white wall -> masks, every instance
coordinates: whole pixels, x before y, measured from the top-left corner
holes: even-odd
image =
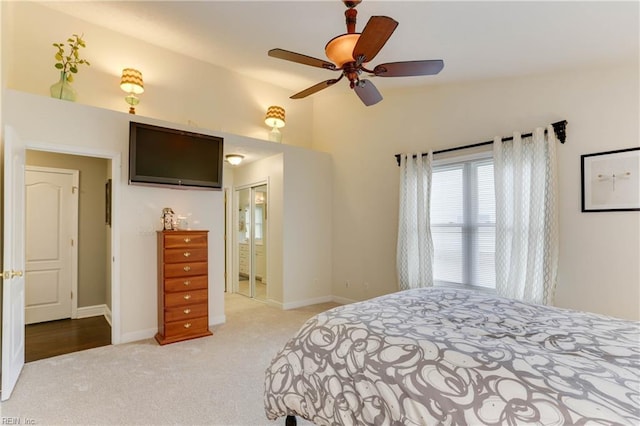
[[[131,115],[9,90],[4,93],[5,110],[4,123],[11,126],[28,147],[54,147],[61,150],[85,149],[121,155],[122,167],[119,174],[113,176],[114,205],[113,228],[120,250],[115,255],[121,273],[113,279],[120,282],[113,294],[113,306],[119,303],[121,342],[151,337],[157,330],[157,316],[156,231],[161,229],[160,217],[163,207],[171,207],[177,214],[188,216],[191,229],[209,230],[209,322],[213,324],[224,322],[224,200],[222,191],[179,190],[154,187],[128,185],[128,132]],[[239,146],[259,149],[263,152],[274,151],[274,155],[243,167],[244,173],[234,170],[233,183],[237,185],[264,180],[269,180],[269,233],[270,239],[269,282],[274,291],[269,295],[275,305],[284,307],[299,306],[331,298],[329,253],[331,245],[330,216],[331,188],[325,184],[331,180],[329,155],[294,146],[282,145],[219,132],[204,132],[224,137],[226,149],[234,150]],[[137,121],[185,130],[195,130],[184,126],[138,116]],[[310,209],[316,222],[310,227]]]
[[[119,206],[113,217],[114,230],[120,241],[120,255],[115,260],[120,263],[119,292],[114,292],[113,304],[120,303],[120,320],[121,342],[151,337],[157,330],[157,319],[156,230],[160,230],[160,216],[163,207],[172,207],[177,213],[191,213],[191,228],[209,230],[209,255],[210,323],[215,324],[224,321],[224,281],[223,200],[221,191],[189,191],[128,185],[128,129],[131,115],[23,93],[9,91],[4,93],[5,110],[4,123],[13,127],[24,142],[38,145],[43,144],[71,150],[77,148],[117,153],[121,155],[123,166],[119,175],[113,176],[114,204]],[[137,117],[142,122],[177,127],[164,122]]]
[[[332,189],[331,185],[332,177],[331,160],[328,154],[292,147],[283,147],[283,153],[234,169],[233,185],[239,187],[267,180],[269,184],[268,203],[268,239],[267,272],[268,278],[267,295],[269,304],[288,309],[332,300],[331,264],[332,234]]]
[[[639,146],[639,70],[637,56],[627,64],[609,64],[605,67],[561,72],[545,75],[467,83],[417,89],[385,90],[382,81],[379,86],[385,100],[367,109],[352,93],[316,97],[313,148],[331,152],[334,161],[333,230],[333,295],[357,300],[397,290],[395,264],[398,198],[398,169],[394,157],[395,153],[434,150],[493,139],[497,135],[506,136],[564,119],[568,120],[567,143],[558,147],[560,207],[560,261],[556,305],[632,319],[640,319],[640,212],[580,213],[580,155]],[[349,288],[344,287],[347,280],[351,283]]]
[[[285,255],[283,241],[283,226],[284,175],[283,173],[284,165],[282,153],[261,160],[235,168],[233,172],[233,182],[234,188],[242,187],[264,181],[268,181],[268,195],[267,199],[268,219],[268,232],[267,281],[267,302],[276,306],[282,306],[283,298],[283,259]],[[233,213],[237,216],[237,210]]]
[[[283,219],[283,230],[285,250],[284,265],[284,293],[283,297],[284,307],[288,309],[332,300],[332,224],[332,167],[330,155],[296,149],[285,152],[284,187],[285,193]]]
[[[282,105],[286,110],[287,124],[283,131],[283,143],[311,147],[312,100],[290,100],[290,91],[264,82],[248,78],[234,72],[193,59],[123,35],[32,2],[2,2],[3,12],[2,31],[4,36],[20,42],[3,44],[2,53],[3,80],[8,88],[49,97],[49,87],[59,79],[59,71],[54,68],[54,48],[51,43],[64,41],[74,33],[83,34],[87,47],[80,50],[82,57],[90,61],[92,66],[81,66],[73,84],[78,93],[77,103],[126,112],[128,107],[124,100],[125,93],[119,87],[122,69],[126,67],[138,68],[143,74],[146,90],[140,97],[140,103],[136,108],[138,114],[171,122],[266,140],[270,129],[263,122],[268,105]]]

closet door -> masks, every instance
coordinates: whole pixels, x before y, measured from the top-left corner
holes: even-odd
[[[251,248],[252,244],[251,237],[252,232],[251,211],[251,188],[244,188],[246,189],[237,190],[236,194],[238,202],[238,224],[237,235],[238,277],[238,283],[236,291],[241,294],[248,297],[253,297],[251,281]]]
[[[267,247],[267,185],[252,187],[252,193],[251,197],[252,205],[252,223],[254,224],[252,238],[253,243],[251,255],[253,268],[252,280],[253,286],[253,297],[259,300],[267,301],[267,271],[266,267]]]

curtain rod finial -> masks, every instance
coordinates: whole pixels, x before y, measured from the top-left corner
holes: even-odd
[[[565,120],[558,122],[552,124],[555,133],[559,141],[563,144],[566,142],[566,128],[567,122],[568,121]]]

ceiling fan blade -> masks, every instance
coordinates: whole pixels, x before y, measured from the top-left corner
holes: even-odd
[[[330,62],[305,55],[281,49],[276,48],[268,51],[268,55],[275,58],[286,60],[306,65],[332,70],[336,70],[336,66]]]
[[[387,63],[378,65],[374,68],[373,72],[376,76],[387,77],[420,76],[425,75],[434,75],[439,73],[443,69],[444,65],[443,60],[422,60],[420,61],[411,61]]]
[[[398,22],[389,17],[383,16],[372,16],[367,23],[358,40],[354,48],[353,57],[357,62],[359,57],[363,58],[360,63],[370,62],[376,56],[392,34],[397,26]]]
[[[375,86],[371,81],[365,79],[361,80],[354,86],[354,90],[358,96],[366,106],[370,106],[375,104],[379,102],[383,99],[377,88]]]
[[[342,78],[342,74],[339,78],[327,80],[310,87],[302,91],[295,94],[290,97],[292,99],[299,99],[304,98],[319,91],[328,87],[334,84]]]

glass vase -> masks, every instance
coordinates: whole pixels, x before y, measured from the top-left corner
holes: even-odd
[[[60,78],[58,82],[54,84],[50,87],[50,91],[51,97],[59,99],[67,100],[72,102],[76,100],[77,94],[75,90],[71,84],[67,81],[65,72],[61,71],[60,74]]]

